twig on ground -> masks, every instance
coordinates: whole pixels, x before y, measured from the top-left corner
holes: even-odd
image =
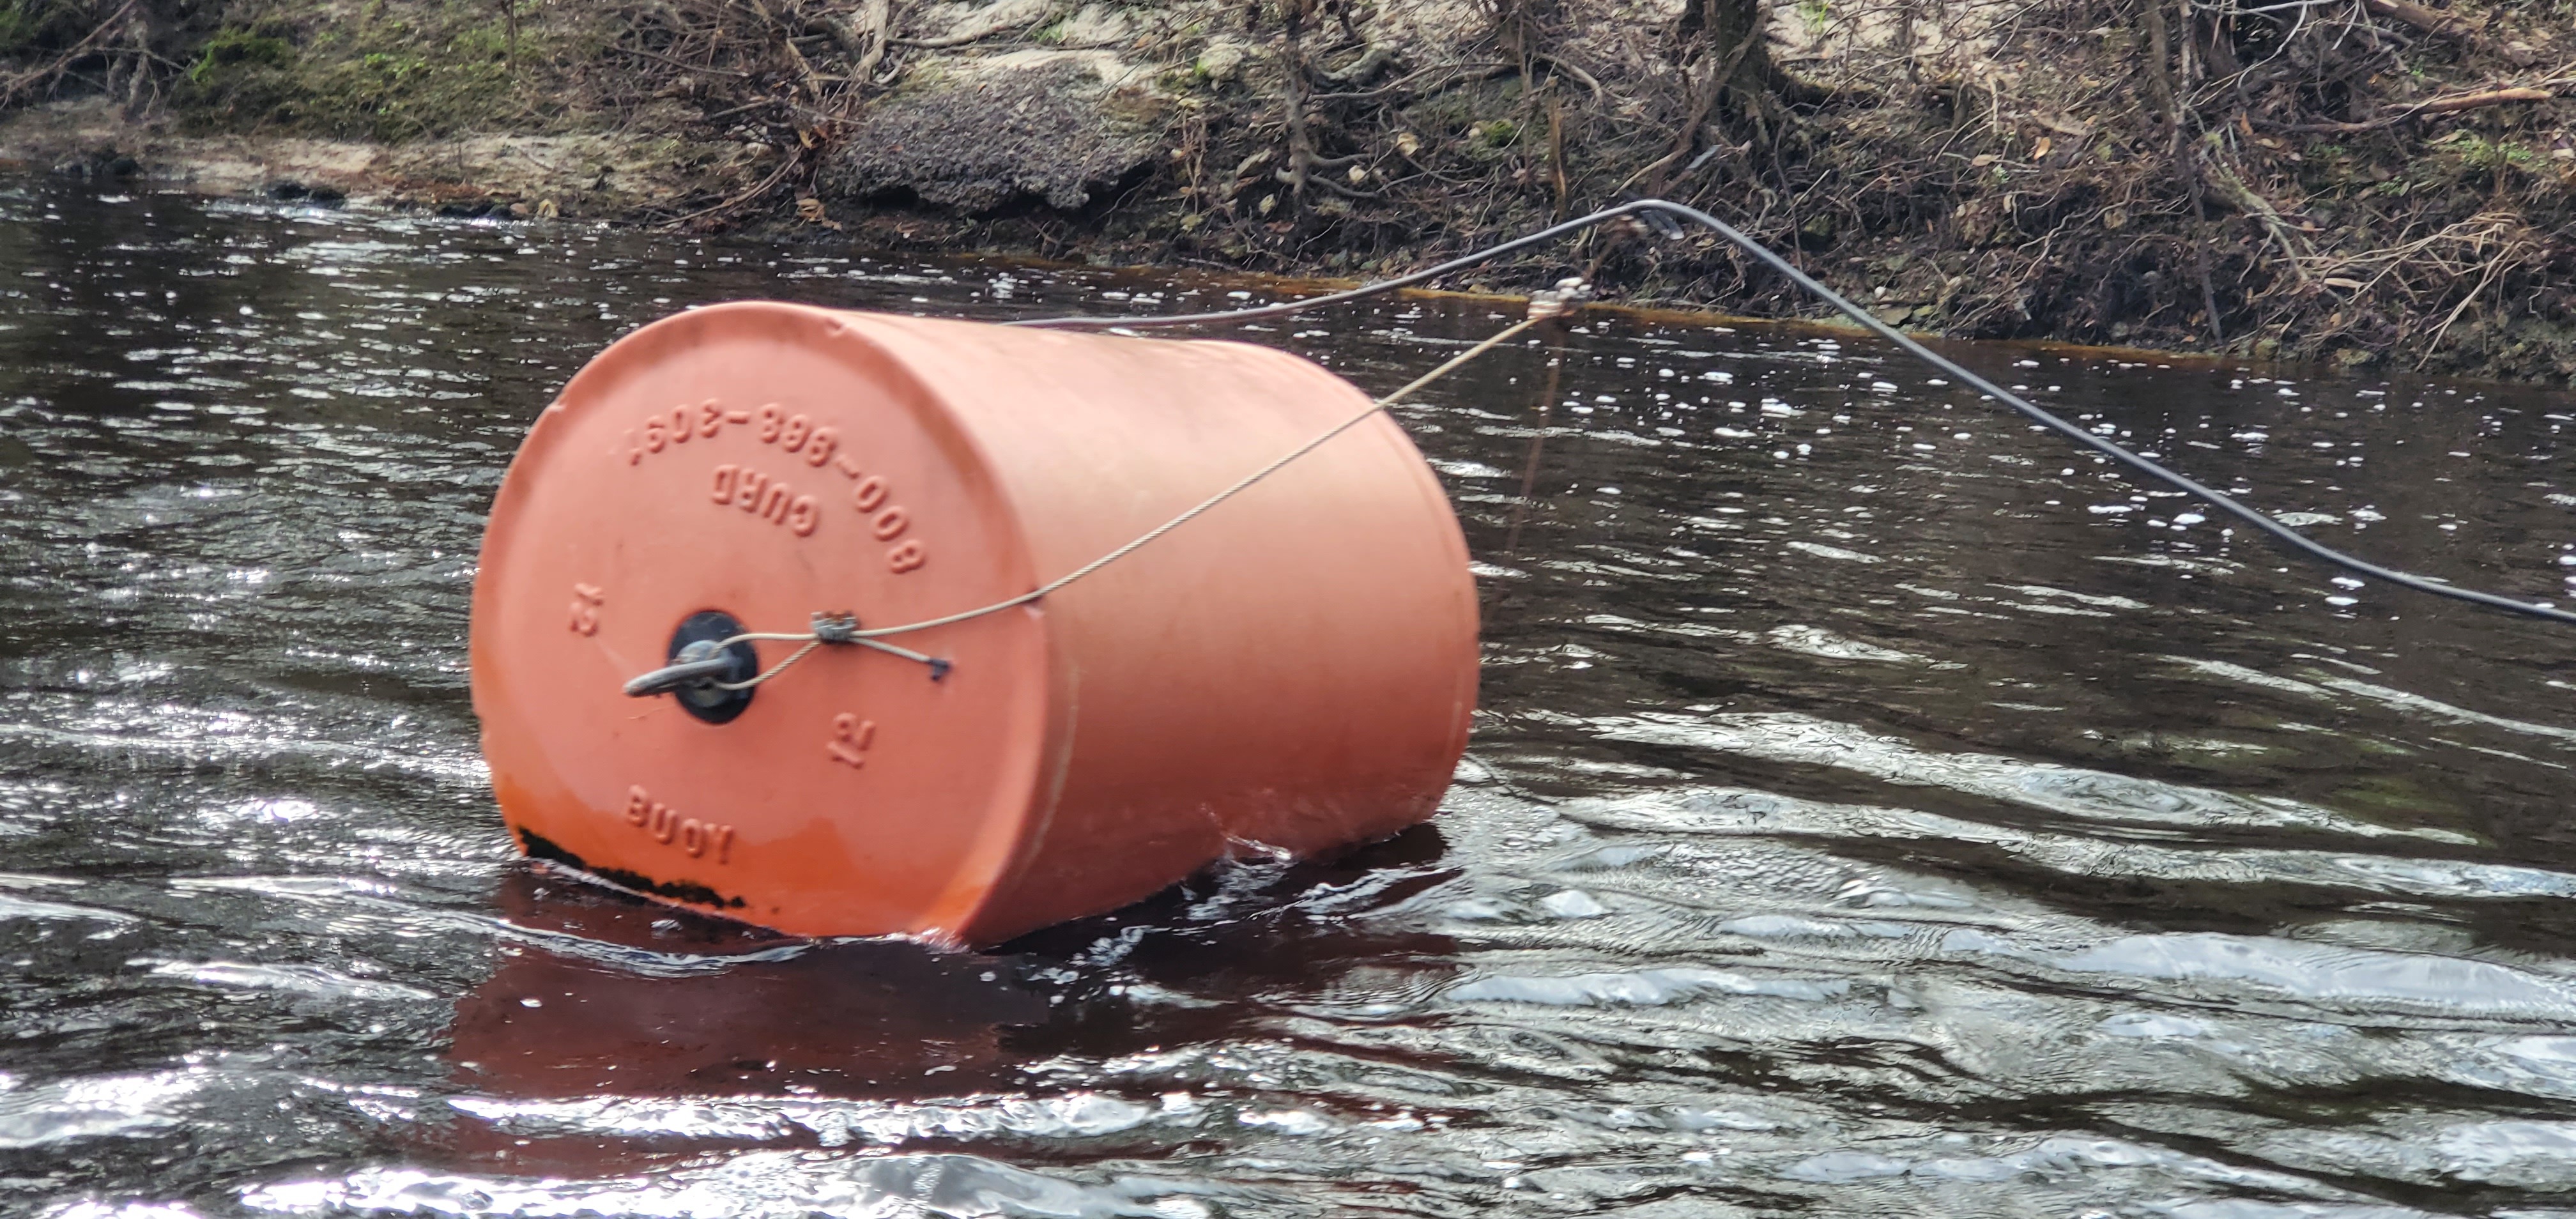
[[[2426,33],[2454,40],[2473,47],[2482,46],[2485,41],[2476,27],[2465,19],[2403,0],[2362,0],[2363,8],[2370,14],[2398,21]]]
[[[2310,253],[2277,210],[2264,198],[2249,187],[2219,157],[2211,156],[2197,159],[2207,178],[2222,199],[2259,222],[2277,246],[2303,287],[2312,281],[2305,264]]]
[[[610,50],[659,62],[691,72],[745,79],[749,78],[754,74],[744,71],[693,64],[658,53],[641,49],[611,44]]]
[[[48,82],[61,75],[99,43],[103,36],[120,27],[126,17],[134,8],[138,0],[126,0],[71,48],[53,54],[46,64],[0,82],[0,106],[15,101],[21,92]]]
[[[800,156],[790,154],[769,178],[746,191],[714,205],[664,221],[665,228],[675,228],[690,221],[729,212],[762,197],[784,180],[803,161]]]
[[[2547,89],[2517,86],[2496,88],[2432,99],[2404,107],[2393,113],[2369,121],[2290,124],[2266,123],[2268,129],[2287,132],[2308,133],[2356,133],[2382,129],[2424,115],[2453,113],[2516,102],[2537,102],[2550,100],[2556,95]]]
[[[1471,63],[1465,64],[1437,65],[1421,69],[1369,90],[1353,92],[1316,93],[1308,96],[1309,102],[1372,100],[1398,91],[1415,80],[1439,72],[1476,73],[1485,78],[1511,71],[1514,65],[1507,63]]]

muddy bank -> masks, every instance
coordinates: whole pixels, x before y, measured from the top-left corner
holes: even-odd
[[[2138,2],[1759,4],[1744,0],[1541,0],[1120,4],[1049,0],[896,4],[883,0],[635,0],[606,4],[377,0],[365,5],[84,1],[0,33],[10,63],[0,157],[67,173],[140,172],[207,190],[366,193],[409,206],[763,229],[802,241],[1359,277],[1407,269],[1566,216],[1651,192],[1691,202],[1744,227],[1895,324],[1962,338],[2044,338],[2456,372],[2567,384],[2576,374],[2576,15],[2566,0],[2520,4],[2178,5]],[[1525,289],[1570,263],[1595,268],[1609,295],[1772,316],[1815,316],[1815,306],[1715,242],[1604,235],[1481,281]]]

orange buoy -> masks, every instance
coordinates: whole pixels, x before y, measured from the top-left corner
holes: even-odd
[[[858,646],[822,646],[763,685],[724,691],[703,680],[671,697],[629,698],[626,681],[683,659],[723,659],[733,680],[790,658],[796,642],[723,642],[742,632],[804,633],[815,614],[852,614],[863,629],[925,621],[1015,597],[1099,558],[1367,407],[1362,392],[1307,360],[1259,346],[1088,335],[751,302],[688,311],[633,332],[586,365],[534,425],[497,493],[471,609],[471,682],[496,796],[522,850],[663,901],[802,935],[903,935],[980,945],[1140,899],[1216,859],[1249,851],[1309,854],[1385,836],[1431,816],[1465,745],[1477,682],[1476,601],[1463,540],[1443,492],[1400,427],[1379,414],[1145,547],[1034,603],[889,639],[934,664]]]

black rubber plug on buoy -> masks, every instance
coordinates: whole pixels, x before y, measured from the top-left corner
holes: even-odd
[[[698,662],[720,659],[726,662],[721,670],[701,671],[691,679],[669,688],[680,708],[690,715],[708,724],[724,724],[739,716],[752,700],[757,687],[726,689],[717,683],[746,683],[759,673],[759,659],[752,642],[743,641],[719,648],[723,641],[745,632],[741,623],[728,613],[713,610],[695,613],[682,622],[671,637],[668,652],[670,665],[697,668]]]

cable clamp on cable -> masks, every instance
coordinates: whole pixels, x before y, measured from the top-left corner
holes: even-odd
[[[932,681],[943,680],[953,667],[952,660],[931,656],[887,643],[861,632],[859,619],[854,612],[816,612],[809,617],[813,645],[863,646],[927,665]]]
[[[813,636],[817,642],[827,644],[854,644],[858,642],[859,621],[854,613],[816,612],[809,617]]]

